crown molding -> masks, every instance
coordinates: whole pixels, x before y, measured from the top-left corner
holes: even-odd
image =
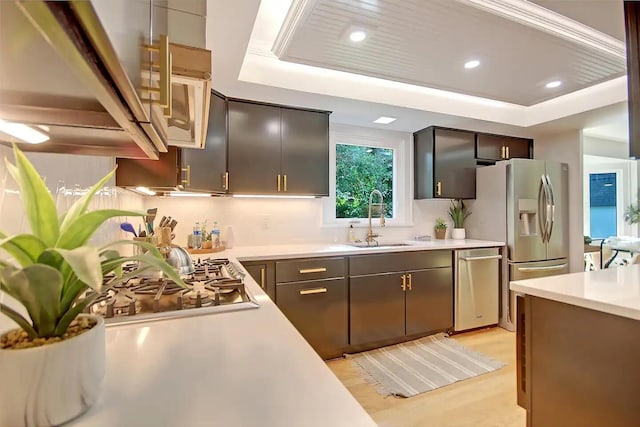
[[[271,50],[279,58],[283,56],[301,24],[302,24],[313,10],[318,0],[293,0],[286,17],[275,40]]]
[[[611,56],[626,60],[626,48],[624,42],[581,23],[531,2],[524,0],[455,0],[459,2],[547,33],[560,38],[589,47]]]

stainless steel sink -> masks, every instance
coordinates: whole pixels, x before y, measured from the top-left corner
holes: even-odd
[[[405,243],[382,243],[378,245],[374,244],[369,244],[365,242],[360,242],[362,243],[350,243],[347,245],[359,248],[379,248],[396,247],[411,246],[411,244]]]

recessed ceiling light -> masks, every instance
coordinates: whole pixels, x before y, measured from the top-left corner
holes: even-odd
[[[351,41],[356,42],[360,42],[367,38],[367,34],[365,31],[361,30],[355,30],[350,33],[349,38]]]
[[[396,120],[396,118],[392,117],[391,117],[382,116],[372,122],[382,124],[389,124]]]
[[[472,69],[477,67],[480,65],[480,61],[478,60],[470,60],[465,63],[464,66],[465,69]]]
[[[562,82],[558,80],[553,81],[549,82],[545,85],[545,87],[550,89],[552,88],[556,88],[562,85]]]
[[[0,119],[0,131],[19,139],[24,142],[32,144],[39,144],[49,140],[49,136],[24,124],[18,123],[6,122]]]

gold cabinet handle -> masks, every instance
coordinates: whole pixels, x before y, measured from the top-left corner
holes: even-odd
[[[408,284],[407,286],[410,292],[412,289],[412,274],[409,274],[407,275],[408,279]]]
[[[326,293],[327,292],[327,288],[313,288],[315,289],[310,289],[300,290],[299,293],[301,295],[308,295],[315,294]]]
[[[181,181],[186,187],[190,187],[191,181],[191,170],[190,165],[187,165],[186,168],[182,168],[182,172],[186,172],[186,179],[182,179]]]
[[[504,147],[506,148],[506,158],[509,159],[510,157],[509,147],[508,146]]]
[[[226,171],[223,175],[223,188],[226,192],[227,191],[229,190],[229,173],[227,172]]]
[[[401,287],[403,291],[406,291],[406,275],[402,275],[401,277],[402,283]]]
[[[318,268],[313,268],[303,269],[299,269],[299,274],[304,274],[317,273],[326,272],[327,270],[328,269],[324,267],[320,267]]]
[[[164,114],[167,118],[172,116],[172,84],[171,80],[172,66],[172,58],[169,45],[169,39],[167,35],[160,35],[158,44],[146,45],[144,46],[145,50],[156,53],[159,53],[160,65],[159,69],[160,73],[160,88],[150,87],[152,86],[142,87],[142,89],[146,91],[160,94],[160,100],[144,99],[146,101],[159,104],[160,106],[164,108]]]
[[[287,176],[285,173],[283,176],[283,191],[286,192],[287,192]]]
[[[277,176],[277,191],[280,192],[281,190],[281,176],[279,173]]]
[[[264,267],[260,269],[260,273],[261,285],[262,289],[265,289],[265,274],[266,272]]]
[[[436,184],[436,194],[437,196],[441,196],[442,194],[442,184],[439,180]]]
[[[505,159],[506,157],[506,151],[505,146],[501,146],[501,152],[500,157],[501,159]]]

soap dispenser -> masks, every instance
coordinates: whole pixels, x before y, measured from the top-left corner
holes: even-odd
[[[351,224],[349,225],[348,236],[348,242],[352,243],[356,241],[355,237],[353,224]]]

